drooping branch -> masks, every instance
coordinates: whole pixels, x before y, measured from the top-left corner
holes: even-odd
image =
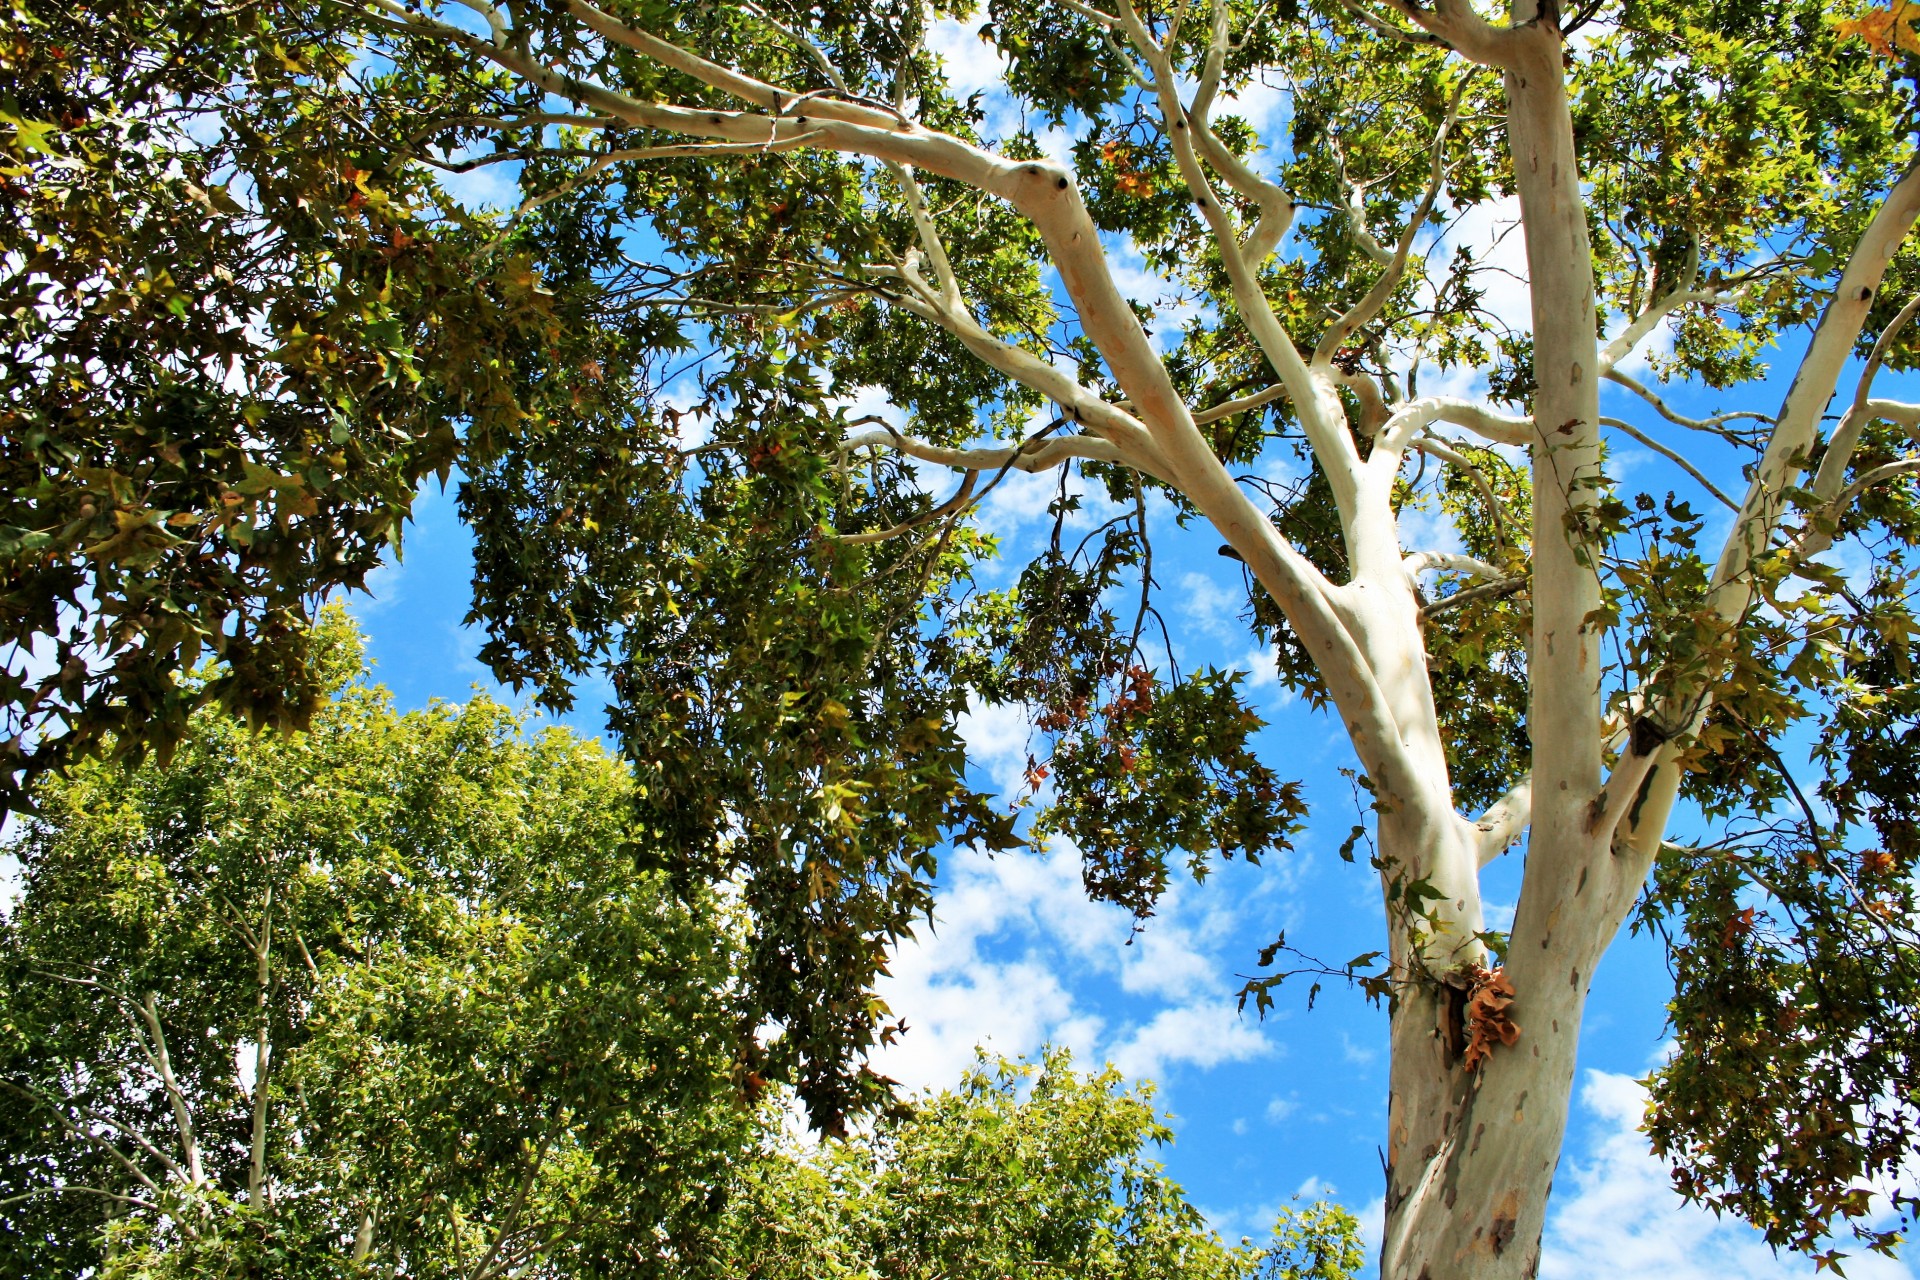
[[[1864,407],[1872,418],[1893,422],[1905,428],[1911,436],[1920,426],[1920,405],[1880,399],[1868,400]],[[1916,437],[1916,442],[1920,442],[1920,437]]]
[[[1621,431],[1645,447],[1654,451],[1675,464],[1705,489],[1713,497],[1731,510],[1738,512],[1740,506],[1716,486],[1696,467],[1681,454],[1655,440],[1624,420],[1603,415],[1600,419],[1601,424]]]
[[[1741,435],[1726,429],[1724,423],[1744,419],[1770,425],[1775,421],[1772,417],[1753,411],[1732,411],[1698,419],[1687,417],[1676,412],[1656,393],[1633,377],[1616,369],[1607,369],[1603,375],[1610,381],[1634,393],[1668,421],[1688,429],[1712,433],[1735,444],[1750,445]]]
[[[1794,565],[1798,565],[1828,549],[1834,540],[1831,529],[1859,497],[1886,481],[1900,476],[1920,473],[1920,458],[1903,458],[1873,467],[1859,476],[1850,484],[1811,512],[1805,529],[1786,546],[1784,553]]]
[[[1478,602],[1501,599],[1518,593],[1528,588],[1529,580],[1525,575],[1504,578],[1460,591],[1422,606],[1418,617],[1423,625],[1442,615]]]
[[[0,1079],[0,1088],[17,1095],[33,1106],[42,1108],[71,1136],[103,1153],[131,1177],[158,1197],[164,1194],[161,1187],[126,1152],[80,1123],[50,1099],[7,1080]],[[187,1180],[176,1164],[135,1132],[127,1135],[165,1168],[183,1181]],[[93,1123],[123,1131],[125,1126],[81,1108],[81,1116]]]

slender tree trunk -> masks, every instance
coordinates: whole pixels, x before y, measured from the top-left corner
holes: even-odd
[[[248,1203],[255,1211],[265,1208],[266,1174],[265,1170],[268,1112],[268,1077],[270,1066],[270,1013],[268,1005],[272,975],[270,959],[272,928],[272,889],[267,890],[260,930],[253,943],[256,963],[256,1018],[254,1055],[255,1077],[253,1087],[250,1156],[248,1183]]]

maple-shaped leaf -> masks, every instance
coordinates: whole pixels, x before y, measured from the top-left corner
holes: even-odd
[[[1893,58],[1897,47],[1910,53],[1920,54],[1920,34],[1914,30],[1913,21],[1920,13],[1920,5],[1913,0],[1895,0],[1892,5],[1868,10],[1860,18],[1839,20],[1835,29],[1843,36],[1857,36],[1866,42],[1881,57]]]

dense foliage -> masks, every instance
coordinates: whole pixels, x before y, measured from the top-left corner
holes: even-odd
[[[257,736],[212,710],[197,713],[169,768],[91,764],[38,788],[39,810],[9,847],[22,864],[25,889],[0,928],[0,1272],[10,1275],[347,1275],[368,1257],[387,1275],[655,1275],[712,1229],[729,1174],[755,1136],[730,991],[740,952],[728,912],[703,893],[678,900],[659,873],[640,872],[625,809],[630,779],[598,746],[556,730],[526,737],[506,710],[485,700],[397,715],[383,690],[363,684],[357,641],[337,618],[314,639],[326,698],[306,732]]]
[[[729,1274],[776,1280],[877,1276],[1083,1276],[1095,1280],[1351,1280],[1364,1262],[1356,1219],[1327,1203],[1283,1210],[1269,1246],[1226,1246],[1148,1155],[1149,1147],[1172,1139],[1143,1089],[1127,1090],[1115,1071],[1077,1075],[1063,1051],[1034,1063],[982,1061],[955,1089],[926,1098],[844,1141],[810,1149],[791,1145],[750,1168],[728,1210],[725,1268]]]

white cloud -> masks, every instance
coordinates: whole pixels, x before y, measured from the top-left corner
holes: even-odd
[[[970,762],[986,770],[1000,793],[1010,797],[1025,791],[1023,776],[1031,734],[1029,716],[1025,707],[1015,704],[984,703],[976,707],[972,706],[960,716],[957,727],[960,736],[966,744]]]
[[[1736,1275],[1751,1280],[1782,1280],[1815,1275],[1812,1263],[1789,1255],[1775,1256],[1755,1230],[1733,1217],[1721,1218],[1685,1203],[1670,1187],[1667,1169],[1651,1152],[1639,1127],[1645,1105],[1645,1090],[1630,1076],[1590,1070],[1585,1075],[1578,1105],[1598,1122],[1596,1137],[1583,1157],[1563,1163],[1546,1233],[1540,1274],[1543,1280],[1607,1280],[1627,1276],[1658,1275],[1664,1280],[1719,1280]],[[1909,1280],[1915,1273],[1905,1264],[1873,1255],[1855,1255],[1844,1264],[1850,1280]]]
[[[1244,595],[1236,589],[1230,590],[1206,574],[1190,570],[1180,578],[1178,595],[1169,603],[1176,609],[1183,624],[1198,627],[1213,635],[1223,638],[1245,632],[1239,621],[1239,614],[1245,603]]]
[[[1030,1054],[1046,1043],[1066,1045],[1085,1066],[1110,1061],[1128,1076],[1162,1078],[1175,1067],[1205,1068],[1279,1053],[1257,1023],[1239,1017],[1229,983],[1231,966],[1223,955],[1238,927],[1237,905],[1177,883],[1162,900],[1160,914],[1138,933],[1127,911],[1088,900],[1082,886],[1080,853],[1069,842],[1055,839],[1043,852],[957,850],[948,858],[933,927],[897,950],[881,995],[910,1028],[900,1042],[875,1055],[875,1069],[913,1086],[949,1085],[979,1043],[1003,1054]]]
[[[1252,1023],[1240,1017],[1228,1000],[1164,1010],[1115,1048],[1109,1059],[1127,1077],[1163,1079],[1171,1066],[1189,1064],[1204,1068],[1235,1061],[1244,1061],[1274,1054],[1275,1048]]]
[[[979,506],[978,526],[1005,539],[1047,517],[1047,508],[1058,493],[1060,478],[1058,471],[1035,473],[1009,471],[998,479]],[[1077,476],[1069,481],[1070,491],[1079,484]]]
[[[1276,1095],[1268,1102],[1264,1114],[1269,1124],[1280,1124],[1291,1118],[1299,1109],[1298,1093],[1291,1093],[1285,1096]]]
[[[979,38],[977,25],[942,17],[927,30],[926,47],[942,60],[950,89],[957,98],[964,99],[974,92],[1003,96],[1002,80],[1005,66],[998,49],[990,43]]]
[[[1362,1066],[1371,1064],[1377,1058],[1377,1050],[1356,1043],[1346,1030],[1341,1030],[1340,1035],[1343,1058],[1346,1062]]]
[[[1446,513],[1408,505],[1400,511],[1397,518],[1402,546],[1412,553],[1429,551],[1452,554],[1464,553],[1466,548],[1458,529]]]

